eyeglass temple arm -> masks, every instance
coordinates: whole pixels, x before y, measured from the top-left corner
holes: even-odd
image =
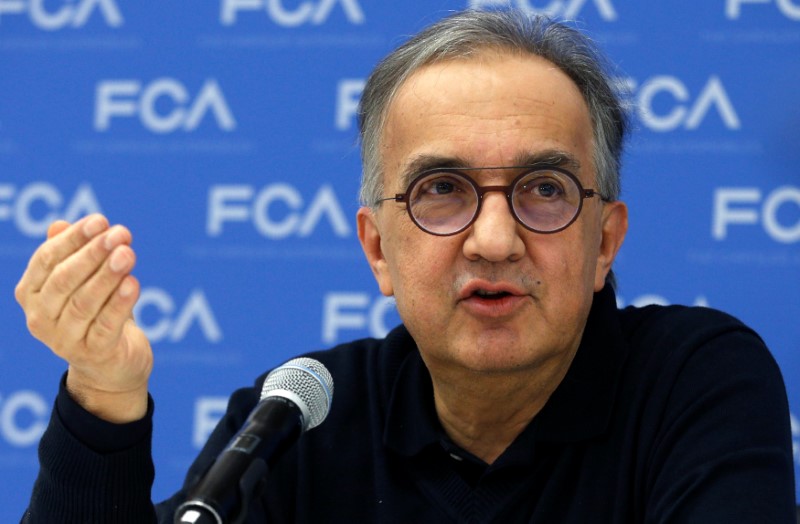
[[[584,189],[583,192],[582,198],[586,199],[587,198],[591,198],[597,196],[604,202],[609,202],[612,200],[606,197],[594,189]]]
[[[391,197],[382,198],[375,201],[376,205],[386,201],[406,202],[406,194],[396,194],[395,196]]]

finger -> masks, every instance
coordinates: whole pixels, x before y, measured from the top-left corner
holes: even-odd
[[[56,266],[82,247],[92,239],[108,228],[108,221],[102,215],[94,214],[80,220],[67,228],[59,234],[47,240],[39,247],[31,258],[27,268],[18,286],[24,294],[35,293],[39,291]],[[62,226],[56,225],[55,230]]]
[[[59,234],[68,228],[70,224],[69,222],[62,220],[58,220],[50,224],[48,228],[47,235],[47,239],[50,239]]]
[[[31,257],[25,271],[15,287],[15,297],[18,303],[27,311],[28,296],[37,292],[61,256],[61,252],[65,250],[63,246],[59,248],[56,242],[50,240],[70,227],[68,222],[60,220],[52,223],[48,229],[47,236],[48,240],[41,245]],[[85,226],[90,219],[95,221],[90,230],[95,227],[98,219],[94,216],[90,215],[74,225],[78,227]]]
[[[86,346],[93,350],[112,349],[117,347],[125,326],[133,317],[133,309],[140,293],[140,285],[137,279],[131,275],[127,275],[123,279],[98,314],[87,332],[86,341]]]
[[[70,344],[85,340],[89,329],[96,320],[97,316],[111,299],[135,265],[136,255],[129,246],[124,244],[116,247],[96,272],[70,295],[59,315],[57,325],[64,341]],[[128,291],[127,285],[124,290]]]
[[[88,322],[107,298],[107,294],[85,297],[81,300],[76,301],[74,294],[98,272],[110,257],[114,249],[122,245],[131,244],[131,233],[123,226],[117,225],[93,239],[89,243],[60,263],[51,273],[42,286],[40,292],[40,306],[46,318],[55,319],[60,317],[64,308],[68,306],[68,302],[72,301],[75,307],[83,308]],[[124,274],[116,276],[113,286],[117,285]],[[77,314],[77,318],[82,319],[82,314]],[[98,300],[100,304],[92,304]]]

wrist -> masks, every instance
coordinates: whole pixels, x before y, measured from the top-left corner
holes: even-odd
[[[99,387],[84,379],[71,368],[66,375],[66,389],[71,398],[85,410],[95,416],[105,421],[116,424],[122,424],[136,421],[141,419],[146,415],[148,408],[148,392],[147,383],[129,389],[115,390],[110,390]]]

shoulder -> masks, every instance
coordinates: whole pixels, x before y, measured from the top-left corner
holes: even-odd
[[[637,456],[653,502],[652,513],[659,515],[718,515],[721,509],[748,508],[748,500],[736,498],[733,493],[751,492],[752,500],[769,500],[783,505],[791,496],[792,467],[788,404],[780,369],[762,339],[749,327],[731,315],[709,308],[673,306],[650,306],[620,310],[620,317],[629,351],[620,390],[620,409],[636,423]]]
[[[655,399],[659,398],[671,404],[685,407],[697,401],[699,397],[714,398],[717,406],[737,404],[740,411],[745,403],[752,410],[765,410],[768,405],[783,411],[786,400],[786,392],[780,368],[761,337],[752,329],[733,316],[711,308],[676,306],[649,306],[642,308],[626,308],[620,312],[623,333],[629,349],[625,368],[625,382]]]
[[[762,338],[752,329],[734,316],[715,309],[706,307],[668,306],[653,305],[640,308],[628,307],[620,311],[620,321],[624,338],[630,347],[633,359],[642,358],[658,361],[662,364],[668,361],[683,361],[706,356],[713,359],[722,358],[729,360],[743,359],[761,363],[777,372],[777,365]]]
[[[712,308],[675,305],[669,306],[652,305],[639,308],[631,306],[619,311],[623,331],[628,340],[635,342],[642,341],[672,343],[684,341],[699,344],[706,340],[730,333],[745,333],[760,341],[756,333],[734,316]]]
[[[766,403],[781,407],[785,402],[785,388],[779,367],[763,340],[756,332],[734,316],[711,308],[678,306],[649,306],[641,308],[626,308],[620,311],[622,330],[628,346],[627,375],[629,381],[638,384],[649,393],[686,404],[694,403],[700,395],[715,396],[720,406],[737,400],[760,410]]]

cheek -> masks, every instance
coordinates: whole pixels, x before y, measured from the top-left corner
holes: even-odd
[[[582,324],[588,314],[593,299],[594,289],[594,262],[585,247],[581,249],[574,244],[566,244],[550,249],[542,248],[542,253],[539,258],[540,263],[535,265],[541,275],[543,293],[539,304],[541,313],[550,329],[564,340],[569,340],[575,335],[573,326]]]
[[[528,244],[528,254],[544,282],[552,293],[563,295],[581,295],[585,293],[587,288],[593,289],[595,270],[598,253],[598,243],[592,240],[596,235],[589,231],[578,228],[573,224],[570,228],[561,232],[546,236],[540,236]]]
[[[441,237],[425,234],[411,224],[412,230],[402,227],[396,227],[394,235],[386,239],[385,251],[398,305],[398,308],[420,307],[424,309],[428,304],[436,301],[442,296],[446,296],[450,288],[456,263],[454,256],[459,252],[450,238]]]
[[[415,280],[419,267],[425,263],[424,258],[412,256],[424,247],[415,237],[414,232],[409,230],[402,221],[403,217],[392,217],[396,219],[385,230],[390,232],[382,237],[382,248],[386,258],[387,264],[395,289],[396,295],[402,293],[403,289],[407,287],[407,282]]]

